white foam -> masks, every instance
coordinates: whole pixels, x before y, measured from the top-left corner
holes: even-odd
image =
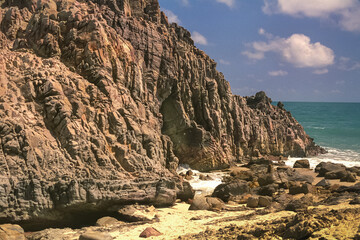
[[[319,155],[319,156],[307,158],[306,159],[308,159],[310,163],[310,168],[314,169],[319,162],[331,162],[340,164],[344,164],[347,167],[359,166],[360,168],[360,153],[352,150],[342,150],[331,148],[327,148],[325,149],[329,152],[328,153]],[[289,157],[285,164],[292,167],[294,164],[296,160],[304,159],[305,158],[295,158]]]
[[[189,182],[192,187],[196,192],[196,194],[200,194],[211,195],[216,187],[222,183],[222,180],[226,173],[222,172],[203,173],[196,170],[192,170],[188,165],[180,165],[177,171],[179,173],[177,174],[184,173],[184,174],[189,170],[190,170],[194,173],[193,177]],[[207,175],[211,177],[213,179],[207,181],[199,179],[200,174]]]

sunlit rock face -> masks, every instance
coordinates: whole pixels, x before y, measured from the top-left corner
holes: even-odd
[[[144,202],[159,205],[169,205],[174,203],[177,192],[182,191],[182,185],[175,173],[179,163],[189,164],[193,169],[208,170],[225,168],[235,161],[256,154],[306,156],[320,151],[298,123],[288,112],[270,104],[271,100],[262,91],[253,97],[245,98],[232,94],[229,84],[216,69],[216,63],[202,51],[196,48],[187,30],[175,24],[169,24],[165,15],[160,10],[157,0],[31,0],[4,0],[1,5],[0,58],[0,221],[22,221],[34,218],[43,219],[52,218],[46,211],[52,209],[59,211],[65,207],[90,205],[99,210],[105,209],[110,203]]]

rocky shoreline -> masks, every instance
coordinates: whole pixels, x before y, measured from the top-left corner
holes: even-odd
[[[357,186],[335,188],[334,181],[357,181],[358,168],[349,169],[341,166],[326,165],[319,167],[319,173],[330,180],[317,187],[311,174],[285,167],[282,161],[286,156],[303,157],[325,153],[305,132],[303,128],[281,104],[274,106],[271,99],[263,92],[247,97],[233,95],[229,84],[216,68],[216,62],[194,45],[190,32],[174,23],[170,23],[156,0],[2,0],[0,13],[0,238],[11,239],[137,239],[145,227],[151,227],[143,235],[155,234],[164,239],[175,238],[187,233],[196,234],[210,228],[226,227],[228,223],[244,223],[254,218],[260,221],[262,217],[288,216],[290,211],[299,211],[311,205],[331,202],[348,195],[356,202]],[[210,196],[197,196],[190,184],[191,173],[181,176],[175,172],[181,163],[200,171],[226,170],[228,175]],[[210,180],[204,175],[202,181]]]
[[[162,208],[157,208],[147,205],[139,205],[113,206],[116,215],[103,217],[97,220],[96,224],[78,229],[63,228],[59,229],[47,229],[36,232],[24,232],[18,225],[0,225],[0,239],[28,239],[32,240],[59,239],[69,240],[86,239],[140,239],[145,236],[151,239],[321,239],[360,239],[360,184],[359,180],[360,168],[347,168],[343,165],[323,162],[318,165],[315,170],[309,169],[308,161],[304,159],[296,162],[293,169],[284,165],[284,160],[261,157],[240,165],[224,170],[225,175],[222,184],[216,187],[211,195],[194,194],[185,201],[178,200],[174,207]],[[191,181],[192,175],[190,171],[184,176],[185,181]],[[18,236],[18,238],[5,238],[9,236]]]

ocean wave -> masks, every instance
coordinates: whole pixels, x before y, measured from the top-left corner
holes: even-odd
[[[211,195],[216,187],[222,183],[222,180],[225,175],[227,175],[227,173],[221,172],[217,172],[203,173],[196,170],[191,169],[188,165],[182,164],[178,166],[177,172],[178,174],[183,173],[185,174],[190,169],[193,173],[193,177],[189,182],[190,184],[197,194]],[[201,180],[199,179],[200,175],[201,174],[202,174],[210,176],[212,180],[206,180],[208,181]]]
[[[359,166],[360,168],[360,152],[358,152],[351,150],[343,150],[332,148],[324,148],[329,152],[315,157],[306,158],[307,159],[309,160],[310,164],[310,168],[315,168],[318,163],[322,162],[330,162],[342,164],[346,166],[347,167]],[[305,158],[303,158],[297,158],[289,157],[285,164],[292,167],[296,160],[303,159]]]
[[[309,127],[313,129],[323,130],[327,129],[324,127]]]

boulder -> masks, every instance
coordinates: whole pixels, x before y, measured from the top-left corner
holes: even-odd
[[[294,163],[293,168],[310,168],[310,164],[308,159],[300,159],[302,160],[298,160]]]
[[[112,236],[106,233],[94,232],[90,231],[85,233],[84,233],[80,235],[79,240],[112,240],[113,238]]]
[[[305,196],[299,199],[290,200],[288,204],[286,205],[285,210],[297,212],[304,211],[310,206],[313,204],[313,200],[311,197]]]
[[[289,186],[289,193],[293,195],[304,193],[305,194],[312,193],[313,191],[313,186],[311,184],[307,183],[301,184],[296,182],[296,183],[293,184]]]
[[[322,162],[318,164],[315,169],[315,172],[319,173],[318,176],[320,177],[324,177],[327,172],[335,172],[343,170],[346,170],[346,168],[343,164],[339,164],[328,162]]]
[[[0,226],[0,240],[25,240],[24,230],[19,225],[11,224],[3,224],[1,225]]]
[[[152,227],[147,227],[139,236],[139,237],[144,238],[146,238],[154,236],[159,236],[163,234],[159,232],[159,231]]]
[[[258,182],[260,186],[264,186],[275,183],[275,182],[280,183],[281,181],[278,177],[278,176],[273,173],[267,173],[269,174],[264,174],[259,176],[258,178]]]
[[[347,168],[347,171],[355,173],[357,176],[360,176],[360,167],[354,166],[355,167]]]
[[[278,191],[279,187],[279,185],[277,184],[270,184],[265,186],[264,186],[259,189],[258,192],[259,195],[268,196],[272,196]]]
[[[115,225],[121,222],[116,219],[117,218],[110,217],[106,216],[108,217],[103,217],[97,220],[96,222],[96,226],[108,226]]]
[[[189,210],[216,210],[218,211],[224,208],[224,203],[221,199],[213,197],[206,197],[198,196],[200,197],[196,197],[192,202],[189,208]]]
[[[259,207],[268,207],[270,206],[272,202],[272,198],[267,196],[259,196],[259,201],[258,203]]]
[[[252,196],[248,198],[247,203],[247,207],[253,208],[257,208],[259,204],[259,197],[255,196]]]
[[[246,169],[233,169],[232,171],[231,169],[230,176],[231,176],[237,179],[242,180],[248,181],[252,181],[254,177],[254,172],[249,169],[245,170]]]
[[[325,179],[339,179],[343,178],[348,175],[348,173],[344,168],[343,170],[331,171],[325,173],[324,176]]]
[[[357,178],[355,173],[350,172],[346,172],[346,175],[340,178],[340,181],[343,182],[356,182]]]
[[[235,196],[249,193],[250,192],[250,188],[247,182],[242,180],[235,180],[228,183],[224,183],[217,186],[214,191],[212,195],[213,197],[217,197],[226,202],[228,201],[231,196]]]
[[[193,199],[195,195],[195,191],[192,187],[189,182],[184,181],[182,182],[177,187],[176,198],[181,200],[182,201],[188,201],[189,199]]]
[[[156,210],[153,206],[133,205],[126,205],[128,206],[121,207],[118,211],[118,212],[122,219],[126,221],[133,222],[150,222],[155,219],[156,211]]]

